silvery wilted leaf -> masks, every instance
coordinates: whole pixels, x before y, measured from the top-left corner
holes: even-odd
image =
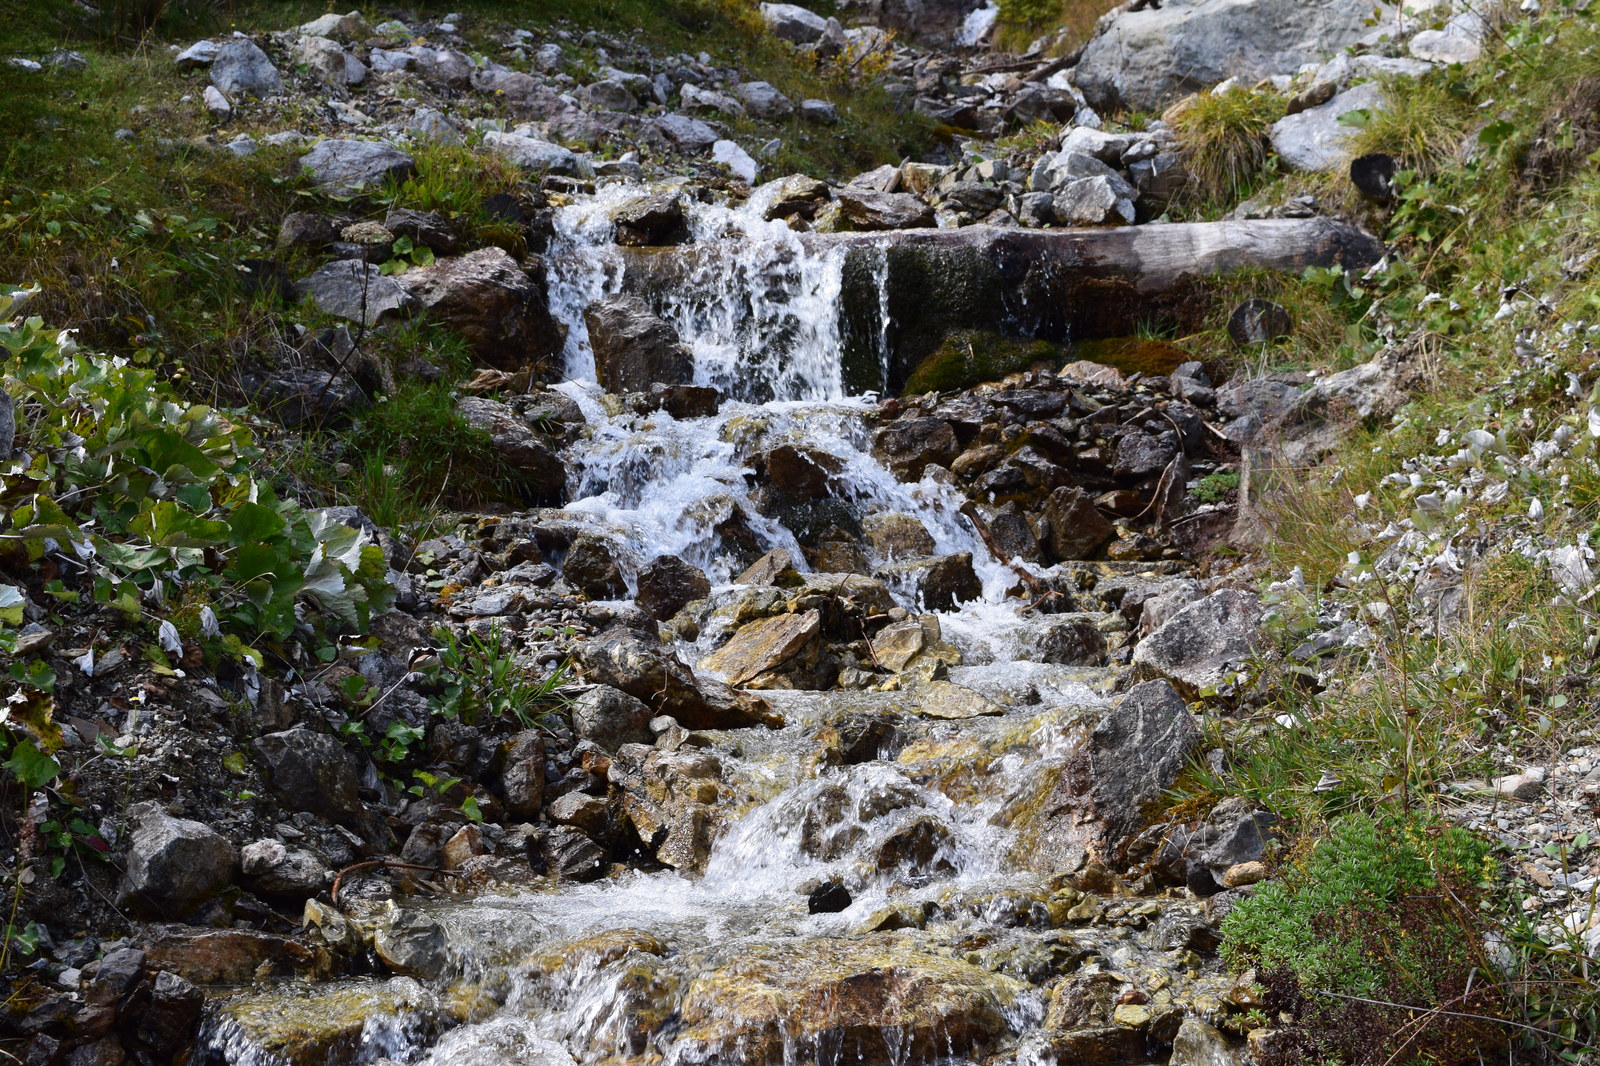
[[[1314,788],[1314,792],[1323,792],[1330,791],[1343,783],[1341,778],[1329,771],[1324,771]]]
[[[92,646],[82,655],[72,660],[74,666],[78,668],[88,677],[94,677],[95,659],[95,653]]]
[[[220,625],[212,608],[208,604],[200,609],[199,615],[201,634],[208,639],[212,639],[221,635]]]
[[[169,654],[182,655],[182,645],[181,638],[177,629],[170,621],[162,620],[158,627],[158,641],[162,649]]]
[[[1538,498],[1534,498],[1530,502],[1528,509],[1528,517],[1532,520],[1537,522],[1543,519],[1544,515],[1544,508],[1542,503]]]

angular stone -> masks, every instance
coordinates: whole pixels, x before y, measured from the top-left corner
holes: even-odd
[[[247,38],[232,38],[217,46],[210,67],[210,82],[222,93],[235,98],[241,95],[263,97],[280,91],[283,86],[280,74],[264,51]]]
[[[174,818],[153,801],[135,805],[129,812],[129,820],[135,827],[129,842],[127,869],[119,891],[118,904],[146,917],[175,918],[184,916],[230,880],[237,864],[233,847],[215,829],[197,821]]]
[[[584,311],[594,353],[597,380],[609,392],[646,392],[652,384],[689,384],[693,377],[693,362],[672,327],[654,314],[640,297],[620,294],[599,299]]]
[[[290,849],[280,841],[268,838],[256,841],[244,847],[241,852],[241,870],[252,890],[261,895],[304,899],[323,890],[332,879],[332,872],[323,861],[311,852],[301,849]]]
[[[959,441],[949,423],[937,418],[900,418],[880,428],[874,438],[872,452],[881,461],[902,481],[920,480],[927,464],[946,466],[962,451]]]
[[[392,277],[384,276],[377,265],[354,259],[345,259],[326,264],[300,283],[299,288],[313,299],[319,309],[330,315],[371,326],[386,314],[402,310],[410,305],[411,298],[405,286]]]
[[[734,88],[734,94],[741,100],[749,114],[757,119],[774,120],[787,117],[795,112],[793,103],[770,83],[763,81],[755,81],[737,84]]]
[[[597,685],[576,699],[571,706],[570,714],[574,732],[582,739],[592,742],[609,751],[615,751],[627,744],[650,744],[654,739],[649,724],[654,714],[650,707],[635,697],[609,686]]]
[[[918,690],[916,708],[918,713],[926,717],[950,720],[962,720],[985,716],[996,716],[1004,714],[1004,708],[971,689],[945,681],[933,681]]]
[[[559,501],[565,494],[566,468],[559,455],[537,434],[522,421],[509,405],[484,397],[463,397],[457,401],[457,410],[470,425],[488,435],[494,451],[522,479],[529,494],[537,499]]]
[[[813,610],[798,614],[783,614],[752,622],[741,628],[727,644],[700,661],[702,669],[722,674],[728,684],[738,687],[762,675],[779,669],[808,644],[818,639],[821,628],[821,617],[818,611]]]
[[[982,585],[975,572],[971,552],[961,552],[948,555],[893,563],[879,569],[876,576],[888,583],[902,586],[917,595],[926,611],[948,611],[960,604],[979,598],[982,594]]]
[[[680,244],[688,238],[687,220],[682,196],[676,192],[647,194],[629,198],[611,208],[609,214],[616,226],[616,243],[631,247],[656,247]]]
[[[905,193],[884,193],[862,188],[846,186],[837,190],[835,199],[842,213],[854,229],[864,231],[894,230],[931,227],[937,224],[933,209],[916,196]]]
[[[797,4],[764,2],[759,5],[760,14],[771,32],[779,38],[794,44],[811,44],[821,40],[827,29],[827,19]]]
[[[295,974],[314,975],[325,971],[330,966],[326,953],[294,938],[248,930],[208,928],[168,924],[146,930],[140,941],[151,969],[170,971],[197,985],[248,984],[256,980]]]
[[[1049,525],[1047,545],[1054,561],[1073,561],[1091,558],[1115,533],[1114,528],[1094,505],[1092,499],[1082,489],[1072,486],[1063,486],[1054,490],[1045,502],[1044,513]]]
[[[503,750],[501,776],[501,793],[508,813],[512,818],[525,819],[537,818],[542,807],[546,765],[544,735],[539,729],[528,729],[515,734],[505,745]]]
[[[577,158],[573,152],[563,146],[526,135],[491,130],[483,135],[483,146],[518,166],[534,171],[562,174],[577,174]]]
[[[738,693],[723,683],[697,680],[691,670],[668,649],[647,643],[626,629],[617,626],[579,645],[574,656],[590,680],[621,690],[650,705],[659,714],[670,715],[688,729],[729,729],[771,724],[778,720],[763,701]]]
[[[456,332],[482,361],[493,367],[512,370],[553,359],[565,343],[565,331],[550,314],[544,278],[531,276],[503,248],[486,247],[457,258],[440,259],[432,265],[406,271],[398,280],[408,294],[434,320]]]
[[[664,137],[681,150],[689,152],[698,152],[710,147],[720,139],[717,132],[707,124],[691,117],[674,113],[670,113],[654,119],[654,124]]]
[[[1381,110],[1386,106],[1382,89],[1377,83],[1367,82],[1340,93],[1324,104],[1287,116],[1273,124],[1270,131],[1271,142],[1281,161],[1292,170],[1319,172],[1338,170],[1350,161],[1352,144],[1359,130],[1339,122],[1340,116],[1359,110]]]
[[[1188,698],[1197,698],[1203,691],[1221,684],[1228,668],[1252,654],[1259,645],[1262,607],[1259,597],[1248,591],[1224,589],[1184,608],[1135,648],[1132,661],[1136,678],[1164,678]]]
[[[638,571],[637,579],[638,590],[634,602],[647,614],[661,622],[671,618],[690,602],[704,598],[710,593],[711,585],[704,572],[678,556],[657,556]]]
[[[921,521],[910,515],[898,512],[879,512],[864,517],[862,521],[863,536],[876,555],[886,561],[923,558],[933,555],[936,542]]]
[[[252,747],[267,769],[269,787],[288,810],[312,812],[358,831],[371,829],[372,812],[368,811],[359,794],[361,775],[360,762],[332,736],[298,727],[289,730],[265,735],[254,741]]]
[[[388,181],[404,181],[416,171],[415,161],[410,155],[384,143],[372,141],[330,139],[321,142],[299,159],[300,166],[309,169],[312,181],[323,192],[336,196],[350,196]]]

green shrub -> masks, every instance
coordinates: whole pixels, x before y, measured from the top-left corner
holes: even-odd
[[[1236,906],[1223,923],[1225,957],[1237,968],[1254,967],[1267,990],[1269,1010],[1292,1014],[1294,1055],[1314,1063],[1332,1056],[1354,1064],[1415,1061],[1453,1063],[1504,1042],[1505,1034],[1491,1021],[1459,1015],[1496,1016],[1502,998],[1486,953],[1478,885],[1494,873],[1486,844],[1472,834],[1415,816],[1359,814],[1338,819],[1304,862]]]

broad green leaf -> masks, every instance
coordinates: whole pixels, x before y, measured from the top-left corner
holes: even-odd
[[[272,508],[263,504],[246,502],[239,505],[230,513],[227,522],[231,532],[231,542],[236,545],[260,544],[278,536],[284,531],[285,523],[282,517]]]
[[[40,788],[52,781],[60,771],[60,766],[54,759],[40,751],[31,738],[24,737],[14,746],[9,758],[1,765],[30,790]]]

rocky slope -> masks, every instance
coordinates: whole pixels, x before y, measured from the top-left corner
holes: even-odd
[[[1286,103],[1269,139],[1286,171],[1345,172],[1353,111],[1384,108],[1371,78],[1418,78],[1483,50],[1490,23],[1442,3],[1430,18],[1343,2],[1169,2],[1117,8],[1080,50],[1007,56],[952,42],[983,29],[974,4],[841,5],[838,18],[762,3],[758,19],[800,66],[840,63],[943,131],[932,157],[822,178],[767,173],[796,129],[853,122],[849,103],[790,96],[733,66],[571,26],[350,14],[173,46],[188,98],[152,101],[125,139],[257,161],[306,192],[264,255],[237,265],[283,330],[217,379],[283,434],[370,417],[369,401],[455,372],[425,358],[393,359],[415,322],[447,333],[472,365],[451,402],[517,503],[416,528],[380,528],[353,506],[313,511],[281,632],[241,640],[236,617],[268,570],[193,593],[184,565],[224,572],[250,547],[237,500],[183,494],[163,455],[141,496],[172,507],[109,541],[109,513],[18,517],[49,464],[84,446],[18,362],[0,408],[9,527],[39,550],[5,559],[15,880],[5,1046],[37,1063],[509,1061],[683,1060],[776,1061],[853,1052],[863,1061],[1272,1062],[1296,1053],[1294,1019],[1262,1015],[1263,989],[1218,958],[1223,919],[1275,863],[1276,812],[1214,791],[1172,810],[1171,792],[1229,764],[1217,716],[1270,705],[1260,662],[1291,677],[1371,643],[1376,616],[1335,596],[1308,610],[1305,578],[1233,563],[1260,543],[1257,477],[1277,463],[1314,468],[1362,421],[1391,417],[1428,378],[1426,337],[1414,334],[1335,374],[1249,374],[1135,330],[1195,331],[1224,316],[1247,353],[1296,328],[1281,306],[1227,288],[1270,271],[1381,272],[1386,249],[1349,221],[1315,217],[1316,198],[1239,205],[1232,220],[1185,224],[1194,157],[1176,118],[1118,121],[1194,90],[1279,93]],[[405,201],[441,145],[494,161],[512,181],[471,219]],[[1380,530],[1388,571],[1418,581],[1448,565],[1434,527]],[[1546,779],[1530,773],[1460,784],[1463,795],[1531,798]],[[155,114],[203,106],[216,132],[168,139]],[[67,78],[89,58],[61,52],[12,62],[40,79]],[[1569,814],[1588,749],[1570,749],[1551,777]],[[1475,479],[1418,508],[1456,512],[1503,482]],[[1547,563],[1592,585],[1581,548],[1546,546]],[[1576,914],[1582,878],[1546,873],[1546,896]],[[66,359],[71,342],[18,323],[6,335]],[[192,551],[123,584],[134,551]],[[1412,486],[1458,468],[1456,454],[1413,460]],[[1492,807],[1461,812],[1474,827],[1512,828]],[[1304,629],[1287,660],[1271,659],[1287,627]],[[1469,437],[1469,461],[1510,446]],[[181,509],[224,528],[173,524]]]

